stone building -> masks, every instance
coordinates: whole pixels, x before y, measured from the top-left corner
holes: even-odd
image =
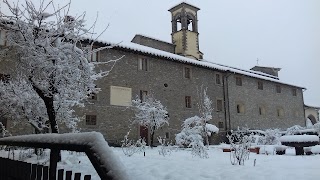
[[[201,87],[208,88],[207,94],[213,102],[213,118],[210,123],[216,125],[220,130],[219,135],[211,138],[211,142],[223,141],[226,131],[246,127],[253,129],[286,128],[295,125],[305,126],[303,95],[302,90],[305,88],[280,81],[277,72],[281,69],[265,67],[256,67],[251,70],[244,70],[215,63],[204,59],[204,55],[199,49],[199,40],[197,12],[199,8],[184,2],[168,10],[172,15],[172,43],[152,38],[142,35],[136,35],[130,43],[113,44],[102,40],[95,42],[94,47],[113,45],[113,49],[103,49],[92,56],[92,61],[106,61],[123,57],[117,63],[108,76],[97,81],[97,86],[102,91],[90,97],[85,107],[76,111],[79,116],[84,117],[80,125],[82,131],[100,131],[110,143],[119,144],[125,134],[131,129],[131,138],[143,137],[149,139],[146,129],[137,125],[132,124],[131,120],[134,114],[130,107],[131,101],[137,96],[141,98],[151,93],[168,109],[170,126],[165,126],[155,133],[155,137],[161,136],[174,140],[175,134],[181,131],[181,124],[185,119],[199,114],[197,103],[200,101],[198,97]],[[97,70],[105,68],[98,65]]]
[[[305,110],[305,118],[308,119],[306,118],[310,119],[310,121],[314,124],[319,122],[320,121],[319,119],[319,115],[320,107],[314,106],[306,105],[304,106]]]

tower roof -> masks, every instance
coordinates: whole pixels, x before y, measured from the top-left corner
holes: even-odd
[[[201,9],[197,7],[188,3],[184,2],[183,2],[181,3],[180,3],[174,6],[168,10],[168,11],[172,12],[182,7],[187,7],[195,11],[197,11]]]

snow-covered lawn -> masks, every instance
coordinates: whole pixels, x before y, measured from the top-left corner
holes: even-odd
[[[127,169],[127,172],[132,180],[213,180],[211,179],[220,180],[234,180],[232,179],[245,180],[251,179],[260,180],[268,179],[277,180],[294,180],[298,179],[305,180],[316,180],[320,179],[320,155],[302,156],[294,156],[294,149],[287,149],[286,155],[270,155],[250,153],[250,159],[246,161],[244,166],[230,165],[230,153],[226,152],[222,152],[221,146],[210,146],[208,153],[210,158],[203,159],[196,157],[192,157],[190,150],[179,149],[172,151],[171,155],[164,157],[159,155],[158,150],[161,148],[146,149],[146,155],[144,158],[143,153],[137,153],[130,157],[124,155],[121,148],[112,148],[115,153],[120,159]],[[63,161],[57,167],[62,167],[67,170],[72,169],[76,172],[80,172],[93,175],[93,179],[99,179],[88,159],[85,155],[75,153],[71,155],[67,152],[63,152],[62,157]],[[0,154],[3,157],[8,157],[2,151]],[[254,167],[254,160],[256,160],[256,164]],[[260,150],[268,150],[268,148]]]

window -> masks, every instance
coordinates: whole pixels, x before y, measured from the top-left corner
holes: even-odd
[[[279,117],[283,117],[284,116],[284,112],[283,108],[278,108],[277,111],[277,116]]]
[[[168,139],[170,138],[170,133],[168,132],[165,133],[165,138]]]
[[[6,37],[5,32],[4,30],[0,30],[0,46],[5,46],[6,44],[6,42],[5,35]]]
[[[297,96],[297,89],[295,88],[292,89],[292,94],[293,96]]]
[[[97,94],[93,92],[89,94],[88,97],[90,100],[97,100]]]
[[[266,114],[265,107],[261,106],[259,108],[259,115],[265,115]]]
[[[96,125],[97,123],[97,119],[96,115],[86,115],[86,125]]]
[[[218,124],[218,128],[224,128],[224,123],[223,122],[219,122]]]
[[[138,63],[138,69],[144,71],[148,71],[148,59],[144,58],[139,58]]]
[[[184,67],[184,77],[188,79],[192,78],[191,77],[191,69],[188,67]]]
[[[218,110],[215,110],[219,112],[223,110],[223,101],[219,99],[216,101],[216,109]]]
[[[0,81],[3,81],[4,83],[8,83],[9,79],[10,79],[10,75],[2,74],[0,72]]]
[[[185,96],[185,107],[187,108],[191,108],[191,96]]]
[[[140,90],[140,99],[143,103],[145,101],[148,94],[148,91]]]
[[[220,85],[221,83],[221,75],[219,74],[215,74],[216,80],[216,84]]]
[[[100,51],[96,51],[98,52],[92,52],[91,57],[91,62],[98,62],[100,59]]]
[[[263,90],[263,82],[259,81],[258,82],[258,88],[259,90]]]
[[[238,114],[243,113],[244,113],[245,109],[243,104],[237,104],[236,109],[237,109],[237,113],[240,113]]]
[[[236,77],[236,85],[241,86],[242,86],[242,78],[240,77]]]
[[[276,93],[281,93],[281,86],[280,85],[276,85]]]

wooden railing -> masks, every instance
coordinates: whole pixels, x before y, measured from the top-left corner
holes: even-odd
[[[3,180],[48,180],[49,178],[49,166],[44,166],[44,165],[28,163],[20,161],[10,159],[6,158],[0,158],[0,179]],[[81,173],[74,173],[71,171],[66,171],[64,174],[64,169],[59,169],[57,179],[59,180],[80,180],[82,175]],[[91,175],[84,175],[84,180],[91,180]],[[74,178],[72,179],[72,174],[74,174]]]
[[[117,179],[122,180],[128,179],[127,175],[124,168],[117,158],[113,154],[112,150],[108,146],[101,133],[93,132],[87,133],[65,134],[43,134],[18,136],[8,137],[0,139],[0,145],[37,148],[51,149],[50,157],[49,176],[49,180],[56,180],[57,168],[57,164],[59,160],[59,154],[61,150],[64,150],[80,152],[85,152],[92,164],[98,174],[102,180],[108,180]]]

